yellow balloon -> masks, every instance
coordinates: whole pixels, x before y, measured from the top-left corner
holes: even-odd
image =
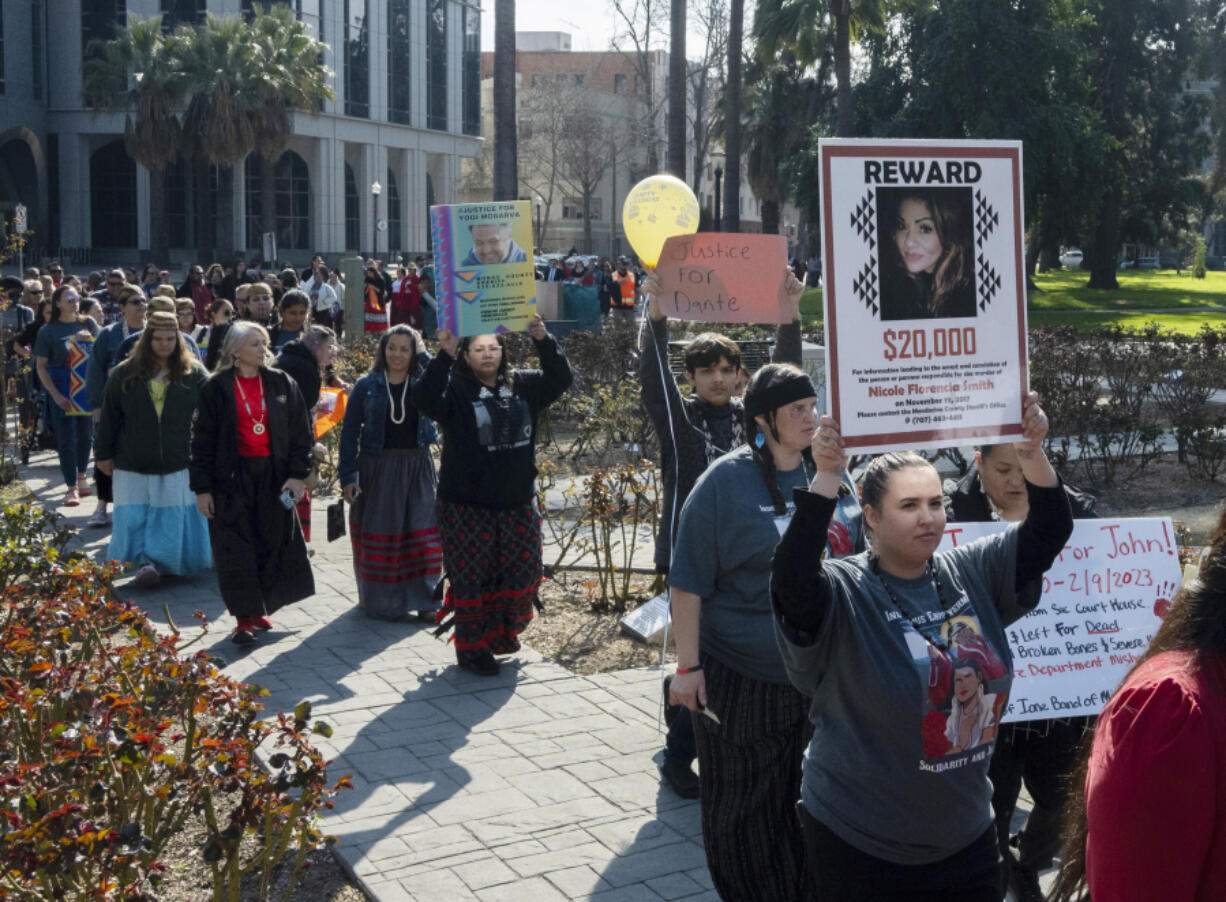
[[[634,186],[626,196],[622,212],[623,228],[628,240],[641,261],[647,266],[656,267],[666,239],[673,236],[693,234],[699,229],[699,204],[692,190],[681,180],[671,175],[660,174],[647,177]]]

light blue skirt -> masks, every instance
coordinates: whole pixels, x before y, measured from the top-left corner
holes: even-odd
[[[185,575],[207,569],[213,565],[207,522],[197,509],[186,469],[165,475],[146,475],[116,468],[113,479],[113,496],[112,535],[108,550],[109,559],[140,565],[153,564],[161,573]]]

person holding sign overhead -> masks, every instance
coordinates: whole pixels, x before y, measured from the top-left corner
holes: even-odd
[[[1095,900],[1180,900],[1186,902],[1221,900],[1226,889],[1226,512],[1224,508],[1196,577],[1179,590],[1150,644],[1101,713],[1093,740],[1072,782],[1072,795],[1066,808],[1063,834],[1069,839],[1052,899],[1062,902],[1084,899],[1087,889]]]
[[[753,377],[743,400],[750,443],[718,458],[696,481],[682,512],[669,573],[678,666],[670,685],[671,701],[691,710],[700,767],[703,839],[714,887],[723,899],[770,902],[817,899],[806,865],[795,805],[800,786],[801,756],[811,730],[805,716],[806,700],[791,685],[774,635],[769,597],[770,563],[775,547],[795,507],[789,500],[794,488],[806,486],[816,473],[809,449],[817,424],[815,389],[804,371],[788,364],[766,364]],[[834,507],[838,526],[830,535],[857,536],[861,532],[859,503],[853,493],[841,492]],[[816,534],[806,552],[811,558],[832,544]]]
[[[699,476],[719,457],[746,444],[743,404],[732,396],[741,367],[740,348],[734,341],[717,332],[702,333],[689,342],[684,355],[685,376],[695,392],[689,397],[683,397],[668,365],[668,321],[660,306],[660,277],[654,272],[646,278],[644,287],[648,300],[648,329],[643,332],[640,351],[640,370],[643,403],[651,419],[661,447],[661,468],[664,493],[654,558],[656,572],[667,577],[680,511]],[[689,799],[698,797],[698,780],[691,769],[696,753],[689,715],[681,709],[670,714],[661,773],[678,794]],[[778,329],[771,362],[799,365],[802,357],[799,300],[804,288],[793,278],[787,283],[792,315]]]
[[[992,799],[1005,879],[1018,902],[1036,902],[1043,898],[1038,873],[1049,868],[1061,842],[1060,818],[1079,743],[1093,718],[1068,717],[1003,724],[997,738],[988,774],[994,790]],[[1012,444],[984,445],[976,453],[974,466],[960,481],[948,480],[945,485],[945,505],[948,522],[991,521],[1020,522],[1028,515],[1029,501],[1018,451]],[[1025,825],[1016,838],[1017,857],[1011,849],[1010,827],[1023,781],[1034,804]],[[1064,486],[1075,519],[1094,518],[1094,498],[1070,486]]]
[[[495,656],[514,653],[520,646],[517,637],[531,619],[542,572],[540,518],[535,505],[535,445],[537,417],[572,384],[569,364],[538,314],[527,327],[541,362],[541,370],[510,370],[501,334],[460,338],[445,328],[438,331],[439,352],[412,385],[412,406],[442,426],[443,440],[436,509],[448,587],[440,616],[440,634],[453,625],[458,666],[482,676],[498,674],[500,668]]]
[[[825,536],[848,462],[838,422],[825,415],[811,445],[817,477],[794,493],[796,511],[774,554],[771,585],[776,634],[791,683],[809,699],[809,717],[815,729],[804,759],[800,812],[810,872],[824,902],[928,898],[969,902],[1000,902],[1003,892],[988,773],[994,723],[1012,684],[1011,660],[1005,627],[1038,604],[1044,574],[1073,531],[1072,513],[1060,480],[1041,449],[1049,425],[1033,392],[1023,400],[1023,434],[1016,446],[1030,502],[1025,520],[1001,533],[936,554],[945,526],[944,498],[935,468],[915,452],[889,452],[871,460],[862,479],[862,501],[873,544],[869,552],[842,559],[815,560],[812,549]],[[949,644],[955,618],[969,623],[1007,670],[992,680]],[[953,677],[946,693],[932,691],[932,662],[946,659]]]

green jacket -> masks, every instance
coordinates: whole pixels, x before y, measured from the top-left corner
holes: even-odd
[[[130,361],[124,361],[111,370],[104,387],[100,418],[95,435],[95,460],[113,460],[115,468],[150,475],[163,475],[187,469],[190,463],[191,429],[200,389],[208,377],[208,372],[200,362],[194,360],[192,369],[181,384],[169,383],[162,414],[159,419],[146,382],[133,380],[125,385],[122,379]]]

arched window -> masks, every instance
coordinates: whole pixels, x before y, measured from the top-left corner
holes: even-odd
[[[388,233],[388,251],[400,251],[404,249],[401,243],[401,214],[400,197],[394,172],[389,168],[387,172],[388,207],[387,211]]]
[[[288,151],[282,155],[275,168],[276,227],[278,247],[305,249],[310,248],[310,184],[307,164],[295,151]]]
[[[113,248],[136,248],[137,241],[136,166],[124,148],[122,140],[117,139],[96,150],[90,157],[90,186],[92,243],[94,247]]]
[[[257,248],[261,247],[262,220],[263,205],[261,186],[261,161],[258,154],[252,153],[247,156],[244,167],[245,222],[246,228],[246,247]]]
[[[360,238],[360,198],[358,193],[356,177],[352,166],[346,162],[344,175],[345,181],[345,241],[347,250],[355,251],[359,250]]]
[[[310,184],[308,168],[302,157],[293,151],[287,151],[280,157],[274,169],[274,190],[275,230],[278,249],[306,249],[310,247]],[[248,247],[260,247],[263,224],[262,164],[257,154],[251,154],[247,158],[244,169],[247,241]]]

